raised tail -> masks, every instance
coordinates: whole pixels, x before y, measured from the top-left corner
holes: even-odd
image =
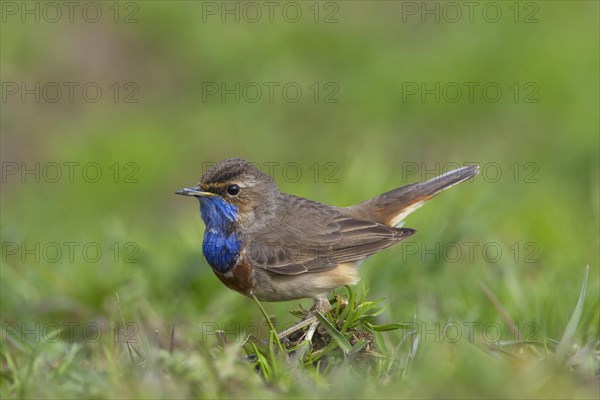
[[[453,170],[425,182],[411,184],[395,189],[363,202],[348,208],[349,214],[355,218],[377,222],[388,226],[397,227],[401,225],[405,217],[417,209],[437,194],[478,174],[479,170],[479,165],[470,165]]]

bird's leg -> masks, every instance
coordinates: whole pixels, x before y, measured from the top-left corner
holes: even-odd
[[[306,326],[311,325],[305,337],[310,343],[318,325],[318,322],[314,312],[318,312],[322,314],[328,313],[331,309],[331,306],[326,296],[321,296],[316,298],[313,306],[310,311],[309,315],[303,320],[297,323],[291,327],[285,330],[278,335],[278,338],[281,339],[290,335]]]
[[[316,318],[314,314],[318,312],[323,315],[329,312],[332,308],[326,296],[322,296],[315,299],[315,303],[311,309],[312,316]],[[319,324],[319,322],[315,320],[311,325],[306,334],[305,339],[310,342],[311,342],[315,332]]]
[[[315,302],[310,311],[314,313],[316,311],[320,312],[321,314],[325,314],[330,311],[332,307],[331,306],[326,296],[323,296],[315,298]]]

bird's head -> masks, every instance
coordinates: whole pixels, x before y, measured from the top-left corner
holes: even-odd
[[[202,177],[197,186],[182,189],[175,192],[176,194],[196,197],[200,200],[202,216],[206,224],[238,221],[243,222],[254,215],[257,208],[270,206],[272,202],[279,192],[277,185],[270,176],[263,173],[253,164],[246,160],[238,158],[230,158],[222,161],[211,167]]]

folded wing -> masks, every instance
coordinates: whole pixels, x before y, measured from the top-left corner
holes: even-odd
[[[246,245],[246,256],[254,268],[262,268],[277,274],[286,275],[295,275],[305,273],[320,272],[332,269],[343,263],[359,261],[379,251],[391,246],[416,232],[407,228],[395,228],[374,222],[354,218],[343,213],[342,209],[324,206],[302,198],[291,196],[288,200],[289,207],[287,214],[280,217],[278,229],[267,229],[263,232],[254,233]],[[276,238],[273,232],[277,232]]]

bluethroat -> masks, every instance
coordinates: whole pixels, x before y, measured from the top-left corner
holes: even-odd
[[[230,288],[249,297],[253,295],[263,301],[282,301],[307,298],[316,300],[313,309],[323,313],[330,310],[327,294],[340,286],[356,284],[359,280],[358,266],[369,256],[393,245],[414,234],[415,230],[401,227],[405,217],[441,191],[475,176],[480,168],[476,165],[465,166],[424,182],[410,184],[390,191],[350,207],[335,207],[281,192],[272,178],[262,172],[253,164],[243,159],[231,158],[216,164],[205,173],[197,186],[178,190],[176,194],[196,197],[200,202],[200,214],[206,226],[202,247],[205,258],[220,281]]]

